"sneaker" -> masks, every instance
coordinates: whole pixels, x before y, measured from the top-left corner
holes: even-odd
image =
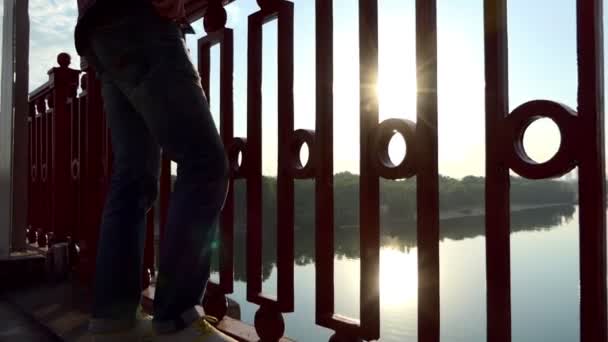
[[[209,316],[205,316],[198,319],[186,328],[176,332],[167,334],[157,335],[155,341],[160,342],[167,341],[173,341],[178,342],[182,341],[187,342],[238,342],[238,341],[226,335],[213,326],[219,322],[215,317]]]

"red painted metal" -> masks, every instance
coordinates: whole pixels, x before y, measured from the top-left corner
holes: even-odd
[[[360,219],[361,278],[360,303],[361,330],[360,337],[371,340],[379,338],[380,330],[379,270],[380,244],[379,179],[371,159],[374,133],[378,123],[379,107],[374,84],[377,84],[378,64],[378,0],[359,0],[359,34],[360,78]]]
[[[505,133],[501,126],[508,111],[508,69],[506,0],[486,0],[484,4],[485,36],[486,119],[486,261],[487,295],[487,337],[489,342],[511,342],[510,258],[510,213],[509,190],[510,183],[508,167],[503,159],[503,144]]]
[[[312,152],[309,160],[315,164],[316,177],[315,192],[315,290],[315,318],[318,325],[337,330],[332,323],[335,308],[334,293],[334,200],[333,177],[333,63],[334,56],[333,35],[333,5],[331,1],[321,0],[316,0],[316,22],[316,51],[316,141],[314,149],[308,149]]]
[[[39,142],[40,138],[40,116],[36,108],[36,101],[30,101],[32,124],[32,129],[30,139],[31,144],[30,147],[32,152],[30,161],[31,163],[31,171],[30,175],[32,179],[31,195],[28,200],[29,201],[28,205],[31,209],[30,223],[32,231],[34,231],[40,227],[42,223],[40,219],[42,211],[40,202],[41,198],[40,188],[41,184],[40,177],[40,146]],[[30,237],[29,242],[33,241]]]
[[[30,94],[29,102],[31,107],[35,114],[33,114],[33,135],[32,140],[33,156],[33,163],[30,175],[33,180],[32,184],[34,192],[31,194],[36,198],[30,198],[28,205],[35,214],[32,218],[32,228],[30,232],[33,241],[38,243],[39,247],[45,245],[44,237],[46,232],[50,231],[50,212],[49,205],[50,195],[49,190],[48,157],[48,145],[47,140],[48,132],[47,128],[48,116],[52,109],[47,109],[47,99],[52,92],[51,83],[47,82]],[[52,101],[48,103],[51,105]]]
[[[378,101],[374,90],[378,71],[378,0],[359,0],[361,162],[360,166],[361,278],[361,322],[334,314],[333,83],[333,2],[316,0],[316,130],[293,130],[293,3],[282,0],[259,0],[262,9],[249,17],[248,58],[248,138],[233,138],[233,30],[224,29],[199,40],[199,70],[204,90],[209,94],[209,47],[221,44],[220,130],[231,164],[231,187],[221,218],[220,284],[210,283],[207,305],[221,311],[225,295],[233,291],[234,178],[247,179],[247,300],[260,305],[255,318],[256,331],[262,341],[275,341],[284,334],[283,312],[294,311],[293,256],[293,179],[316,179],[316,313],[316,324],[335,330],[332,341],[374,340],[380,338],[379,275],[379,178],[396,179],[417,176],[418,226],[418,341],[439,341],[440,316],[437,127],[437,34],[436,1],[416,1],[416,49],[418,89],[417,100],[417,123],[394,118],[378,123]],[[486,100],[486,227],[487,335],[490,342],[511,342],[509,169],[531,179],[553,178],[579,167],[580,235],[581,341],[607,341],[606,242],[603,77],[602,4],[601,0],[577,0],[578,63],[579,82],[577,111],[552,101],[535,99],[508,112],[508,56],[506,0],[485,0],[484,4]],[[74,233],[81,250],[78,276],[89,284],[92,278],[100,218],[111,173],[111,147],[102,109],[100,86],[91,68],[85,69],[80,96],[75,98],[78,71],[69,69],[65,54],[60,57],[50,81],[30,94],[30,181],[29,224],[37,231],[39,244],[44,245],[47,236],[55,240]],[[278,19],[279,94],[278,179],[278,299],[262,294],[261,260],[262,234],[262,24]],[[543,164],[534,163],[523,150],[522,136],[529,124],[539,117],[548,117],[556,123],[563,138],[556,156]],[[167,218],[168,203],[172,186],[170,158],[162,154],[160,184],[160,216],[161,238]],[[387,144],[395,131],[404,136],[409,153],[398,166],[388,159]],[[153,243],[154,210],[148,213],[145,269],[154,269]],[[191,19],[206,13],[208,1],[192,0],[187,4]],[[302,165],[297,155],[304,142],[310,147],[309,163]],[[239,166],[238,155],[243,154],[243,161]],[[144,284],[150,279],[145,271]]]
[[[436,0],[431,0],[425,1],[416,1],[416,56],[417,88],[416,162],[417,168],[417,206],[418,288],[418,341],[440,342],[440,288],[439,265],[439,194],[438,177],[438,138],[437,59],[437,33]]]
[[[541,179],[560,176],[570,171],[576,166],[575,145],[573,141],[577,133],[578,123],[575,111],[563,104],[544,100],[535,100],[523,104],[510,113],[505,120],[506,141],[511,143],[505,149],[505,155],[511,168],[520,175],[530,179]],[[550,118],[558,127],[562,139],[559,148],[554,157],[543,163],[536,163],[526,153],[523,146],[523,138],[526,128],[537,119],[543,117]]]
[[[220,106],[220,133],[223,143],[226,148],[232,145],[234,140],[233,129],[234,124],[233,115],[233,91],[234,45],[233,30],[225,28],[213,33],[210,33],[198,41],[198,68],[203,88],[210,103],[210,52],[212,47],[217,44],[220,48],[220,92],[219,96]],[[234,254],[234,207],[233,176],[229,181],[229,188],[220,219],[220,279],[219,284],[210,281],[207,288],[211,290],[215,288],[225,295],[233,292]]]
[[[37,197],[35,190],[37,183],[35,172],[35,144],[34,140],[35,134],[35,110],[30,102],[28,108],[28,181],[28,192],[27,225],[28,233],[26,237],[29,239],[30,232],[32,228],[35,214],[34,202]]]
[[[282,312],[292,312],[294,307],[293,284],[293,242],[294,217],[293,198],[294,193],[292,172],[289,168],[291,135],[293,131],[293,3],[286,1],[276,1],[273,7],[264,8],[249,16],[248,29],[248,119],[247,166],[247,221],[248,225],[247,240],[247,300],[262,306],[268,306]],[[262,27],[264,23],[276,19],[278,24],[278,110],[280,114],[278,120],[278,155],[277,194],[277,243],[278,295],[276,300],[262,293],[261,265],[262,227],[262,138],[262,96],[261,92],[262,70]]]
[[[95,75],[93,68],[89,66],[85,70],[81,84],[82,90],[79,96],[79,110],[81,114],[83,130],[83,139],[81,161],[81,190],[83,194],[82,207],[82,218],[77,241],[80,248],[79,263],[77,270],[79,279],[87,284],[91,284],[93,279],[99,230],[109,174],[105,172],[104,164],[107,159],[106,152],[106,123],[101,95],[101,86]]]
[[[255,301],[262,289],[261,267],[262,225],[262,128],[262,96],[261,92],[262,82],[262,13],[258,12],[248,17],[248,44],[247,95],[247,152],[246,156],[248,169],[246,174],[247,192],[247,295],[247,301]]]
[[[79,110],[79,97],[75,97],[67,99],[68,109],[68,113],[70,117],[70,151],[69,178],[68,187],[66,190],[68,196],[70,196],[68,204],[71,208],[71,214],[69,217],[69,223],[66,234],[66,242],[69,235],[78,241],[79,228],[82,224],[82,206],[81,195],[83,195],[80,188],[81,184],[80,166],[82,129],[81,124],[81,114]]]
[[[603,15],[603,0],[577,0],[577,19],[578,87],[578,112],[580,124],[576,142],[578,146],[579,173],[580,271],[580,291],[581,305],[580,309],[581,333],[581,341],[608,341],[607,313],[606,212],[604,130],[604,102]]]
[[[40,161],[41,169],[40,167],[41,186],[40,191],[41,197],[40,201],[41,207],[41,217],[42,225],[37,229],[44,231],[50,229],[50,207],[49,203],[50,197],[49,159],[49,144],[48,133],[49,119],[51,110],[46,108],[46,95],[36,101],[40,116]]]
[[[58,59],[60,66],[54,68],[49,72],[52,90],[51,96],[53,108],[49,130],[49,134],[51,165],[50,173],[51,185],[50,198],[51,214],[51,222],[50,229],[55,235],[56,241],[64,241],[72,229],[73,202],[70,198],[72,193],[70,184],[71,176],[70,143],[72,135],[68,99],[75,98],[80,70],[69,69],[69,56],[65,54],[59,54]]]

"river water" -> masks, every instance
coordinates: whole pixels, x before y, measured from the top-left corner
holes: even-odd
[[[513,341],[522,342],[542,341],[567,342],[579,340],[579,321],[578,208],[574,206],[559,206],[513,212],[511,218],[511,254],[512,318]],[[441,221],[440,264],[441,294],[441,341],[481,342],[486,340],[486,307],[484,217],[466,217]],[[383,223],[380,266],[381,316],[381,341],[417,341],[417,257],[415,223]],[[332,331],[314,325],[314,228],[301,227],[296,233],[295,297],[295,313],[285,314],[287,336],[303,342],[327,341]],[[359,258],[358,231],[356,227],[336,230],[335,283],[336,313],[355,318],[359,318]],[[235,290],[229,297],[240,303],[241,319],[252,324],[256,306],[245,301],[245,233],[237,233],[235,244]],[[264,293],[276,294],[276,271],[273,238],[266,236],[263,257]]]

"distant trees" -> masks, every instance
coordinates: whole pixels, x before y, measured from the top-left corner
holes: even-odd
[[[529,180],[518,177],[511,177],[511,203],[518,205],[536,205],[562,203],[572,204],[576,202],[576,190],[571,183],[554,180]],[[485,181],[484,177],[468,176],[460,180],[445,176],[440,176],[439,180],[440,198],[440,207],[441,211],[456,210],[466,213],[470,209],[483,209],[485,198]],[[416,179],[394,181],[381,179],[380,184],[380,204],[383,217],[390,219],[407,220],[414,220],[416,213]],[[337,225],[356,225],[359,220],[359,176],[348,172],[344,172],[334,175],[334,220]],[[295,184],[295,195],[294,202],[296,226],[307,226],[314,222],[315,204],[314,198],[315,194],[314,180],[297,180]],[[271,177],[263,177],[263,217],[265,224],[274,224],[276,217],[276,179]],[[246,223],[246,189],[244,181],[240,180],[235,183],[236,209],[236,224],[244,226]]]

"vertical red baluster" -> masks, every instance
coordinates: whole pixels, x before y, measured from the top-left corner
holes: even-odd
[[[261,91],[262,81],[262,13],[258,12],[248,17],[247,99],[247,130],[248,150],[247,161],[248,165],[247,184],[247,300],[254,302],[262,289],[261,267],[262,233],[262,145],[262,95]]]
[[[53,108],[50,131],[51,151],[51,229],[54,233],[56,241],[64,241],[69,232],[73,210],[73,203],[69,197],[72,191],[70,185],[71,174],[70,167],[71,163],[70,156],[71,151],[70,142],[72,133],[67,99],[75,97],[78,84],[78,79],[80,71],[69,68],[70,62],[70,56],[62,52],[57,59],[59,66],[52,69],[50,75],[53,86],[52,98]]]
[[[41,205],[41,162],[40,158],[41,154],[41,114],[36,107],[36,103],[35,99],[32,103],[34,114],[33,137],[33,147],[34,151],[33,168],[33,172],[35,181],[33,188],[34,191],[33,196],[30,200],[34,205],[33,209],[36,214],[33,218],[33,231],[29,232],[32,233],[41,226],[41,219],[43,211]],[[28,242],[33,243],[36,237],[32,234]]]
[[[247,171],[247,204],[248,208],[247,217],[248,226],[247,239],[247,299],[261,306],[255,317],[256,330],[263,341],[275,341],[284,334],[284,324],[281,312],[293,312],[293,261],[294,250],[293,203],[294,185],[291,173],[290,146],[293,129],[293,2],[278,1],[257,1],[262,10],[249,16],[248,31],[248,139]],[[264,23],[276,18],[278,25],[278,88],[278,162],[277,187],[277,247],[278,297],[276,301],[262,294],[261,264],[262,236],[262,138],[262,96],[261,91],[262,69],[262,27]]]
[[[91,284],[93,279],[99,229],[105,196],[104,167],[105,157],[104,153],[105,121],[99,81],[95,78],[95,72],[92,67],[87,66],[81,82],[82,90],[78,102],[80,115],[83,127],[83,140],[81,160],[81,188],[84,195],[82,208],[83,214],[77,242],[80,248],[79,262],[77,270],[80,280],[87,284]]]
[[[46,98],[42,97],[38,102],[39,113],[41,117],[40,148],[41,153],[40,157],[41,163],[41,194],[40,198],[41,208],[41,225],[36,231],[45,231],[49,229],[50,221],[50,213],[49,202],[50,198],[49,175],[49,130],[48,128],[51,109],[47,108],[46,103]],[[43,234],[39,234],[37,237],[37,242],[38,242]]]
[[[505,0],[485,0],[484,5],[485,38],[486,120],[486,266],[487,288],[487,336],[489,342],[511,342],[510,258],[510,214],[509,191],[510,184],[508,167],[504,160],[504,153],[500,145],[505,141],[503,122],[508,112],[508,72],[507,9]]]
[[[378,65],[378,0],[359,0],[360,94],[360,233],[361,255],[361,297],[360,302],[362,337],[369,340],[378,339],[380,327],[379,317],[380,313],[379,296],[379,258],[380,240],[379,197],[379,179],[371,162],[373,153],[372,146],[372,138],[378,123],[379,110],[376,92]]]
[[[322,326],[331,327],[331,321],[334,311],[334,211],[333,166],[333,58],[333,6],[332,1],[322,0],[316,0],[316,34],[316,146],[316,151],[311,151],[316,157],[315,163],[316,169],[315,202],[315,271],[316,323]]]
[[[294,29],[293,6],[292,2],[286,2],[281,5],[277,15],[278,27],[278,106],[278,161],[277,188],[277,239],[278,299],[280,310],[284,312],[292,312],[294,308],[294,181],[291,175],[291,139],[294,129],[294,97],[293,93],[294,73]]]
[[[27,225],[28,233],[25,239],[29,239],[29,234],[32,229],[33,225],[33,220],[35,215],[34,202],[35,204],[34,196],[35,192],[34,187],[36,183],[35,176],[35,145],[34,141],[35,132],[34,134],[35,120],[35,110],[30,102],[29,104],[28,109],[28,204]]]
[[[225,27],[215,32],[209,33],[198,41],[198,70],[200,74],[203,88],[210,103],[210,51],[213,45],[219,44],[220,48],[220,92],[219,96],[220,106],[220,133],[225,148],[230,147],[233,142],[233,38],[233,31]],[[206,311],[219,319],[223,318],[227,310],[227,300],[225,295],[233,292],[233,274],[234,270],[233,261],[234,207],[233,178],[231,174],[227,197],[220,218],[220,280],[219,284],[209,281],[203,303]],[[207,15],[222,15],[217,13],[210,13]],[[223,7],[217,10],[225,11]]]
[[[220,49],[220,120],[221,134],[225,149],[233,143],[234,135],[233,81],[234,57],[234,44],[233,31],[230,29],[225,29],[223,39]],[[222,288],[225,293],[232,293],[233,289],[234,256],[234,180],[231,176],[228,184],[229,188],[220,220],[221,234],[221,242],[220,261],[221,265],[220,276],[220,283]]]
[[[81,121],[78,108],[79,108],[79,98],[76,96],[67,99],[68,106],[67,110],[70,117],[71,124],[70,145],[69,173],[70,177],[69,186],[69,195],[71,199],[70,203],[72,210],[66,235],[71,237],[77,240],[79,233],[77,229],[81,226],[81,220],[82,212],[80,192],[80,163]]]
[[[604,95],[603,22],[603,2],[598,0],[578,0],[577,4],[578,88],[578,113],[580,120],[580,134],[577,140],[581,145],[579,149],[580,254],[580,305],[581,341],[608,341],[607,321],[606,242],[606,211],[604,137]]]
[[[416,126],[417,168],[417,204],[418,288],[418,341],[440,342],[440,290],[439,267],[439,215],[438,160],[438,137],[437,128],[438,114],[437,91],[437,45],[436,4],[435,0],[416,1],[416,55],[417,87],[417,122]]]

